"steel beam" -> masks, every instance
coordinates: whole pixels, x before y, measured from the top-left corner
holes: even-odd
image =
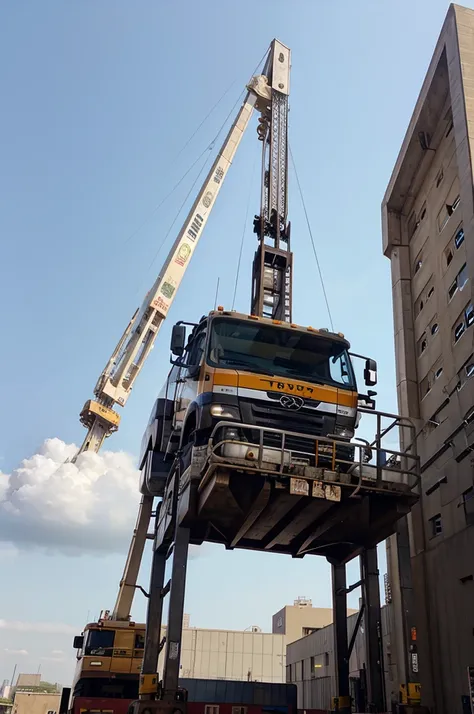
[[[365,627],[366,657],[367,685],[369,710],[373,712],[385,712],[384,680],[381,623],[380,592],[379,587],[379,574],[377,560],[377,550],[375,546],[364,550],[360,557],[363,598],[365,609],[364,623]]]
[[[161,635],[162,616],[164,595],[163,590],[163,586],[166,562],[166,553],[161,550],[155,550],[153,554],[148,602],[146,620],[147,625],[142,667],[142,675],[151,675],[157,673],[159,650]],[[144,695],[139,698],[150,698],[150,695]]]
[[[333,615],[334,629],[334,645],[336,677],[336,690],[340,701],[342,705],[341,712],[350,712],[349,666],[348,651],[347,612],[347,597],[346,568],[345,564],[336,564],[332,563],[332,570]],[[348,708],[344,705],[349,704]]]
[[[163,682],[164,697],[175,697],[178,690],[178,684],[180,668],[180,659],[182,639],[182,631],[186,578],[187,564],[190,535],[189,528],[180,527],[177,522],[176,526],[171,579],[170,600],[169,607]]]

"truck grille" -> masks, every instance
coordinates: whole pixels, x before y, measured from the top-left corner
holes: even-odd
[[[274,404],[268,407],[260,403],[247,402],[242,405],[242,416],[245,423],[288,431],[298,432],[313,437],[326,435],[334,430],[335,421],[333,417],[312,411],[309,413],[303,409],[298,412],[291,412]],[[306,453],[314,454],[315,446],[314,439],[306,439],[302,437],[288,436],[285,441],[285,448]],[[282,444],[281,436],[270,432],[264,432],[264,445],[279,448]],[[258,433],[255,434],[256,440],[258,442]]]

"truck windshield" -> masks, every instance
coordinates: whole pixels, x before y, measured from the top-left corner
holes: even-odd
[[[210,365],[238,369],[307,381],[319,384],[327,384],[341,388],[355,390],[356,386],[350,358],[343,343],[311,333],[306,333],[274,326],[232,319],[218,318],[212,321],[209,348],[207,360]]]

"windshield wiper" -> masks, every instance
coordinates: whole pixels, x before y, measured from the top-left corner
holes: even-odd
[[[222,363],[226,363],[237,366],[241,366],[253,372],[265,374],[274,377],[274,373],[267,369],[261,367],[257,365],[252,365],[248,363],[243,361],[230,358],[221,358],[220,361]]]

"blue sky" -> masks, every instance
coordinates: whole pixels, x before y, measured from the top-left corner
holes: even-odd
[[[3,100],[0,126],[3,142],[0,172],[2,255],[0,277],[4,346],[0,355],[4,407],[0,413],[0,467],[7,475],[51,436],[79,444],[84,434],[77,417],[122,330],[151,283],[179,226],[179,220],[156,258],[156,253],[198,171],[192,171],[177,191],[153,214],[153,210],[215,135],[274,35],[292,48],[290,140],[317,245],[335,326],[348,336],[355,351],[373,356],[379,363],[378,405],[396,411],[389,261],[381,253],[380,204],[449,3],[444,0],[349,0],[241,1],[238,5],[211,0],[205,3],[110,0],[75,2],[25,0],[0,7],[0,72]],[[67,556],[53,551],[4,543],[0,550],[3,585],[0,589],[0,680],[10,676],[14,665],[67,683],[71,673],[71,632],[112,604],[126,554]],[[173,308],[123,413],[121,429],[106,446],[136,455],[152,403],[169,367],[169,332],[175,319],[195,320],[213,307],[217,278],[220,282],[219,302],[230,307],[246,208],[250,197],[250,219],[258,209],[258,172],[254,168],[259,149],[253,124],[246,135]],[[269,629],[271,614],[303,593],[322,606],[330,605],[329,571],[323,560],[306,558],[302,561],[208,547],[190,563],[186,609],[197,627],[243,628],[254,623]],[[329,325],[296,183],[290,173],[290,213],[295,261],[294,320],[321,327]],[[250,295],[250,266],[256,240],[248,223],[235,307],[246,311]],[[181,148],[208,111],[230,86],[214,113],[181,154]],[[135,619],[144,618],[144,598],[136,598]],[[146,560],[140,582],[149,581]]]

